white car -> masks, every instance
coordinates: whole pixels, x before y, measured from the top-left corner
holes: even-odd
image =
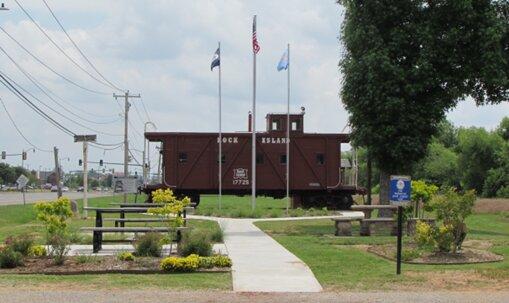
[[[69,188],[67,186],[63,186],[65,187],[62,187],[62,192],[69,192]]]

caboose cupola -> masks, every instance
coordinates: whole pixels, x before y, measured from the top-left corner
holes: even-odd
[[[267,128],[267,132],[269,133],[286,134],[287,130],[287,113],[270,113],[266,115]],[[304,112],[297,114],[289,114],[290,122],[290,129],[291,133],[296,134],[302,134],[304,129]]]

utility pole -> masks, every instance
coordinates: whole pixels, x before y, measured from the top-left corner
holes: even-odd
[[[55,171],[57,187],[57,196],[59,199],[62,195],[62,190],[60,185],[60,181],[61,177],[60,174],[60,170],[58,154],[58,148],[56,147],[54,147],[54,153],[55,167]]]
[[[136,95],[130,95],[128,91],[130,90],[126,91],[124,95],[122,95],[112,94],[115,99],[119,98],[124,97],[125,101],[124,114],[124,179],[128,178],[128,174],[129,152],[128,129],[128,114],[130,106],[129,99],[130,98],[141,98],[140,94]],[[127,203],[127,193],[124,193],[123,203]]]
[[[143,160],[143,179],[145,186],[148,182],[147,181],[147,176],[150,172],[150,161],[149,157],[150,153],[150,148],[149,141],[144,138],[143,141],[144,141]],[[148,132],[147,131],[147,127],[150,123],[155,130],[156,128],[155,124],[149,121],[144,123],[144,133]]]
[[[74,135],[74,142],[83,142],[83,206],[84,208],[83,213],[83,217],[85,220],[88,216],[88,212],[85,207],[88,207],[88,142],[96,142],[97,135]]]

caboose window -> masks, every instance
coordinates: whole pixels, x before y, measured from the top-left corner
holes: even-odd
[[[324,154],[320,153],[319,153],[317,154],[316,155],[316,163],[319,165],[324,165],[325,161],[325,157]]]
[[[276,130],[276,131],[280,129],[280,121],[278,120],[273,120],[272,123],[272,130]]]
[[[286,154],[282,154],[281,156],[280,154],[280,164],[285,165],[286,165],[287,159]]]
[[[178,161],[181,163],[186,163],[188,158],[187,157],[187,153],[179,153],[179,156]]]
[[[300,121],[298,120],[296,121],[292,121],[291,128],[292,131],[295,131],[300,130],[301,126],[300,128]]]
[[[256,158],[256,164],[259,165],[263,164],[264,163],[264,159],[263,154],[259,153],[257,153]]]

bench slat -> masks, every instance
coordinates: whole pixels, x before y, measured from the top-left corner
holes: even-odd
[[[188,228],[186,227],[178,227],[174,228],[164,227],[84,227],[79,230],[83,231],[87,231],[108,232],[166,232],[180,230],[184,230]]]
[[[392,218],[370,218],[368,219],[363,219],[360,221],[369,222],[396,222],[396,220]]]

